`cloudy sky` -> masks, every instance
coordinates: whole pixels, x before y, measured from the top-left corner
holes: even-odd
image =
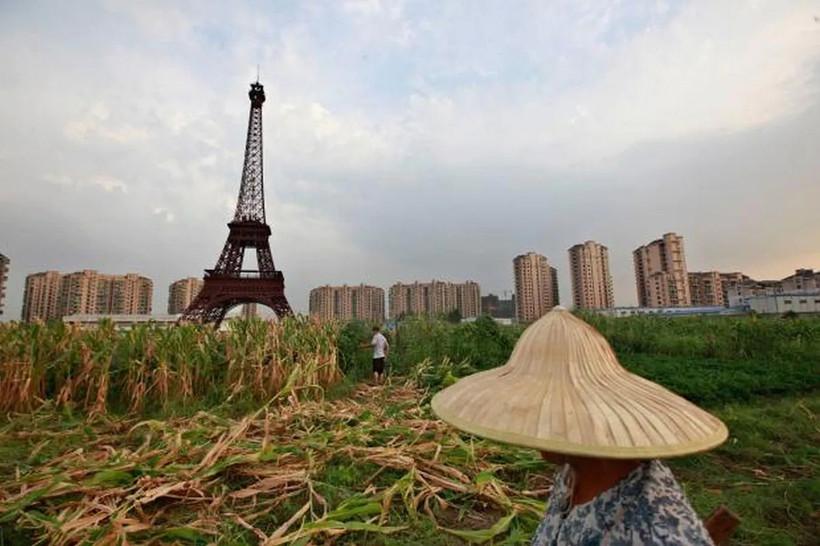
[[[274,257],[285,275],[289,300],[305,312],[309,288],[326,283],[370,283],[386,287],[398,280],[477,280],[485,293],[512,290],[512,257],[529,249],[545,254],[559,270],[562,300],[570,301],[567,247],[591,238],[609,246],[618,305],[636,302],[630,250],[671,230],[685,235],[689,270],[739,270],[758,278],[784,277],[797,267],[820,267],[820,4],[812,1],[576,1],[548,2],[362,1],[229,3],[124,1],[45,2],[4,0],[0,5],[0,251],[13,260],[5,319],[19,318],[25,275],[36,271],[92,268],[111,273],[136,271],[155,279],[154,312],[165,312],[168,282],[212,267],[224,242],[239,186],[248,107],[247,90],[259,64],[268,99],[264,108],[266,194]]]

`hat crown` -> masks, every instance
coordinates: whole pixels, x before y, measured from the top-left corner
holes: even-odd
[[[506,365],[510,374],[557,374],[576,366],[595,364],[600,374],[615,374],[625,372],[605,337],[588,324],[559,305],[528,327],[519,338]]]

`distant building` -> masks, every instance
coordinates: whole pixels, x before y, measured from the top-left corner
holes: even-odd
[[[62,317],[62,321],[68,324],[78,325],[83,328],[94,328],[104,321],[111,321],[117,330],[128,330],[137,325],[146,324],[154,324],[167,327],[175,325],[180,317],[178,314],[168,315],[124,314],[75,314]]]
[[[8,257],[0,253],[0,315],[3,314],[6,291],[6,287],[10,265],[10,261]]]
[[[783,292],[782,282],[778,280],[764,280],[760,281],[744,276],[740,281],[736,281],[728,284],[727,289],[727,302],[730,307],[745,305],[749,297],[771,295],[775,295]]]
[[[780,281],[784,292],[809,291],[820,290],[820,271],[815,271],[812,269],[797,269],[794,274],[784,278]]]
[[[780,293],[763,295],[750,296],[745,300],[745,304],[750,312],[751,311],[762,314],[783,314],[792,312],[800,314],[809,313],[820,313],[820,289],[803,290],[798,291],[785,291]]]
[[[609,266],[608,247],[594,241],[587,241],[581,244],[577,244],[568,249],[573,296],[573,303],[576,308],[587,309],[601,309],[614,307],[613,285]]]
[[[739,272],[731,272],[729,273],[719,273],[721,284],[721,290],[724,306],[731,307],[729,295],[733,287],[741,283],[749,277]]]
[[[56,271],[47,271],[28,275],[25,280],[25,284],[22,311],[22,320],[28,322],[36,320],[46,320],[57,319],[61,317],[60,303],[61,289],[61,274]]]
[[[335,320],[349,320],[354,319],[378,322],[383,322],[385,317],[385,296],[383,288],[361,284],[357,286],[332,286],[328,285],[312,289],[309,298],[309,311],[310,315],[326,321]]]
[[[521,322],[531,322],[539,318],[560,303],[558,285],[557,270],[549,264],[547,258],[533,251],[514,257],[513,263],[516,298],[516,319]]]
[[[242,305],[241,310],[241,314],[240,312],[242,318],[247,319],[255,317],[260,316],[257,303],[247,303]]]
[[[469,281],[459,283],[434,280],[428,283],[405,283],[397,282],[389,288],[389,310],[390,318],[398,318],[405,315],[419,315],[436,316],[449,313],[455,310],[459,312],[462,318],[475,317],[481,315],[481,304],[480,287],[477,282]]]
[[[691,306],[691,300],[684,248],[683,237],[673,233],[666,233],[663,237],[643,246],[639,247],[633,251],[633,255],[639,306],[644,307],[670,307]]]
[[[749,279],[740,272],[723,273],[715,271],[707,271],[705,272],[689,272],[688,274],[692,306],[729,306],[729,294],[732,286],[743,282],[744,278]]]
[[[505,317],[491,317],[493,321],[500,325],[506,326],[510,326],[514,324],[514,319]],[[468,323],[475,322],[479,317],[468,317],[461,320],[462,323]]]
[[[192,277],[182,279],[178,280],[169,285],[168,309],[168,314],[179,314],[184,312],[191,304],[201,290],[204,284],[204,280],[200,278]]]
[[[688,277],[690,289],[691,303],[694,306],[721,306],[725,305],[720,274],[716,271],[709,271],[705,272],[689,272]]]
[[[151,313],[153,286],[151,279],[135,273],[120,275],[101,274],[94,270],[85,270],[64,275],[54,271],[41,272],[27,276],[25,286],[22,318],[24,321],[57,319],[68,315],[87,314],[132,314],[147,315]]]
[[[515,295],[513,294],[510,299],[502,299],[498,296],[493,294],[489,294],[481,297],[481,313],[499,319],[512,319],[515,315]]]
[[[797,269],[795,273],[780,280],[756,280],[744,275],[739,279],[735,279],[730,282],[726,282],[727,304],[731,306],[750,306],[751,299],[772,296],[777,296],[787,292],[789,293],[812,292],[820,289],[820,272],[812,269]]]
[[[697,307],[617,307],[599,310],[597,312],[602,315],[620,318],[634,316],[643,316],[648,315],[670,317],[716,315],[722,316],[743,314],[747,312],[745,308],[727,308],[723,306],[699,306]]]

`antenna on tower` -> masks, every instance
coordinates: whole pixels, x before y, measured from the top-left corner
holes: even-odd
[[[256,83],[259,83],[260,77],[260,66],[261,65],[257,64],[257,74]]]

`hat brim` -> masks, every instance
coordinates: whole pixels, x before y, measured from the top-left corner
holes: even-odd
[[[465,432],[500,442],[554,453],[601,458],[624,459],[672,458],[707,451],[723,443],[728,438],[728,429],[720,420],[683,398],[657,384],[625,371],[607,379],[606,383],[575,384],[576,389],[565,389],[560,383],[539,377],[511,373],[508,365],[466,377],[435,395],[430,404],[438,418]]]

